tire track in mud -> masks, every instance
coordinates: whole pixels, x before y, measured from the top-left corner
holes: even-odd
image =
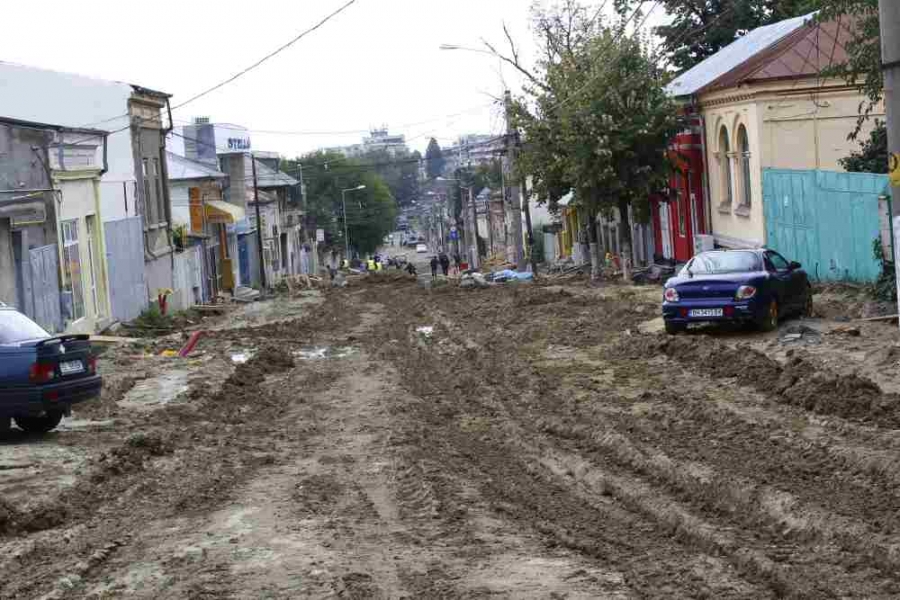
[[[0,597],[35,597],[47,592],[53,597],[75,596],[101,581],[108,573],[142,563],[153,549],[144,544],[143,535],[148,525],[160,520],[197,517],[230,500],[236,487],[261,467],[273,462],[272,444],[264,441],[271,435],[281,435],[284,404],[299,400],[298,396],[264,384],[265,377],[291,369],[293,358],[265,340],[273,332],[264,330],[260,334],[260,351],[248,362],[239,366],[219,390],[196,384],[181,399],[147,415],[143,420],[124,419],[117,431],[119,442],[103,453],[91,458],[74,484],[53,496],[35,498],[28,506],[19,506],[10,517],[6,535],[0,535],[0,569],[5,576],[0,583]],[[282,335],[304,336],[312,327],[322,332],[347,324],[332,317],[343,312],[347,304],[339,297],[302,319],[277,324]],[[190,593],[202,593],[203,569],[210,569],[210,585],[218,596],[227,595],[228,579],[214,564],[199,569],[184,567],[198,576]],[[215,348],[216,340],[231,339],[226,331],[206,339],[207,348]],[[88,558],[115,543],[116,550],[95,562]],[[300,387],[311,393],[323,382],[312,378]],[[183,568],[176,560],[171,569]],[[234,337],[246,333],[237,329]]]
[[[521,427],[522,432],[505,432],[492,448],[477,445],[485,440],[460,440],[457,445],[477,446],[481,451],[466,455],[468,465],[484,466],[482,458],[492,449],[521,470],[542,471],[531,462],[521,462],[525,448],[502,450],[503,440],[516,442],[535,434],[534,421],[547,414],[557,418],[556,431],[549,427],[551,451],[569,449],[568,460],[597,470],[600,459],[605,475],[604,493],[593,495],[598,504],[609,495],[655,521],[660,528],[672,527],[691,543],[727,558],[747,579],[767,586],[772,594],[806,597],[852,596],[881,597],[897,593],[897,541],[890,533],[896,499],[888,482],[854,472],[845,477],[827,472],[835,467],[834,451],[791,435],[779,436],[778,427],[753,427],[725,411],[715,411],[713,400],[690,402],[671,397],[644,398],[646,404],[664,409],[671,422],[660,416],[623,415],[621,399],[602,386],[587,393],[612,410],[592,415],[551,391],[561,382],[551,383],[532,358],[517,356],[521,349],[503,341],[522,332],[525,339],[540,339],[531,331],[516,330],[508,312],[522,297],[506,303],[492,297],[499,306],[480,312],[458,296],[446,293],[429,298],[439,301],[439,310],[466,317],[442,332],[462,347],[473,339],[480,350],[457,353],[449,361],[463,374],[460,378],[437,377],[443,385],[418,386],[432,398],[442,386],[467,390],[463,410],[441,405],[434,410],[447,421],[461,410]],[[616,371],[613,381],[641,377],[638,387],[665,389],[665,381],[647,375],[646,361],[655,354],[628,356],[636,373]],[[508,514],[527,515],[534,526],[554,519],[516,494],[508,494]],[[416,368],[447,360],[445,349],[425,347],[413,361]],[[498,496],[504,493],[495,481],[516,478],[506,469],[488,478]],[[552,339],[561,339],[566,324],[551,320]],[[551,494],[554,499],[571,492],[564,486]],[[502,337],[496,337],[498,326],[489,319],[501,317]],[[870,491],[878,491],[886,506],[868,496]],[[573,436],[573,423],[580,421],[583,433]],[[724,539],[708,533],[718,530],[730,532]],[[882,569],[881,575],[871,570],[873,562]],[[718,384],[729,387],[732,381],[717,380]],[[526,481],[512,486],[529,489]],[[740,389],[732,388],[732,396],[739,397]]]
[[[519,381],[514,374],[490,364],[490,350],[476,352],[466,345],[467,331],[462,340],[454,339],[458,354],[454,359],[439,354],[454,351],[439,339],[430,349],[427,345],[414,349],[410,356],[403,352],[392,358],[406,363],[408,372],[423,372],[431,364],[453,364],[456,371],[449,377],[436,374],[424,385],[412,377],[405,382],[416,394],[429,399],[429,404],[421,407],[416,419],[427,423],[423,446],[441,447],[444,467],[455,471],[457,477],[474,483],[490,506],[506,518],[542,533],[554,544],[570,548],[611,568],[624,571],[626,584],[641,595],[664,597],[710,594],[715,597],[765,596],[774,593],[735,576],[727,566],[712,570],[721,574],[708,579],[698,574],[705,571],[699,566],[717,563],[716,559],[700,549],[680,545],[671,539],[671,528],[634,510],[609,501],[598,503],[586,500],[573,490],[571,482],[560,481],[536,459],[522,460],[527,456],[519,445],[510,440],[502,424],[482,433],[465,431],[456,426],[460,418],[469,415],[484,418],[489,423],[509,421],[510,425],[520,425],[516,418],[508,416],[504,403],[494,398],[498,390]],[[529,397],[528,385],[522,385],[518,391]],[[435,339],[451,332],[435,329]],[[512,439],[521,441],[521,433],[512,432]],[[527,408],[535,399],[522,399]],[[400,323],[398,329],[410,329],[408,324]],[[465,501],[450,498],[450,505]],[[398,331],[392,335],[398,339],[402,334]]]

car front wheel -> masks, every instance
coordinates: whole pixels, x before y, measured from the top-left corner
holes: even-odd
[[[802,317],[812,318],[814,314],[813,295],[812,291],[810,288],[807,293],[802,313]]]
[[[768,305],[760,323],[760,329],[767,332],[775,330],[778,325],[779,313],[778,300],[772,299]]]
[[[63,417],[63,413],[59,411],[52,411],[37,417],[14,417],[17,426],[24,431],[30,433],[46,433],[57,427]]]

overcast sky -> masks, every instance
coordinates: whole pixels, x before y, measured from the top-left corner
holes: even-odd
[[[231,122],[250,128],[255,149],[277,151],[289,156],[325,146],[356,143],[370,127],[387,125],[393,133],[405,133],[411,147],[422,150],[432,135],[444,146],[463,133],[498,133],[503,129],[502,115],[493,100],[502,90],[501,76],[513,90],[522,84],[513,69],[482,53],[438,50],[442,42],[477,47],[482,37],[500,45],[504,42],[501,24],[505,22],[527,57],[533,55],[533,37],[528,25],[531,0],[358,0],[339,16],[247,75],[174,113],[177,126],[196,116],[209,116],[213,122]],[[346,0],[244,1],[230,0],[155,0],[152,11],[140,11],[137,3],[126,0],[92,0],[86,3],[63,0],[7,0],[3,2],[4,31],[0,38],[0,60],[138,84],[173,94],[173,105],[245,68],[344,4]],[[263,130],[302,132],[354,132],[309,135],[263,134]]]

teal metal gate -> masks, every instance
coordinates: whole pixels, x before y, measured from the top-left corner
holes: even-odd
[[[763,169],[763,198],[766,223],[767,246],[794,260],[800,261],[811,277],[818,280],[874,281],[880,273],[880,265],[873,255],[873,240],[879,237],[879,197],[890,194],[889,179],[884,175],[822,171]]]

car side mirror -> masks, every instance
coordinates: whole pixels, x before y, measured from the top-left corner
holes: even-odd
[[[792,270],[796,270],[802,268],[802,264],[796,261],[791,261],[789,264],[789,269]]]

